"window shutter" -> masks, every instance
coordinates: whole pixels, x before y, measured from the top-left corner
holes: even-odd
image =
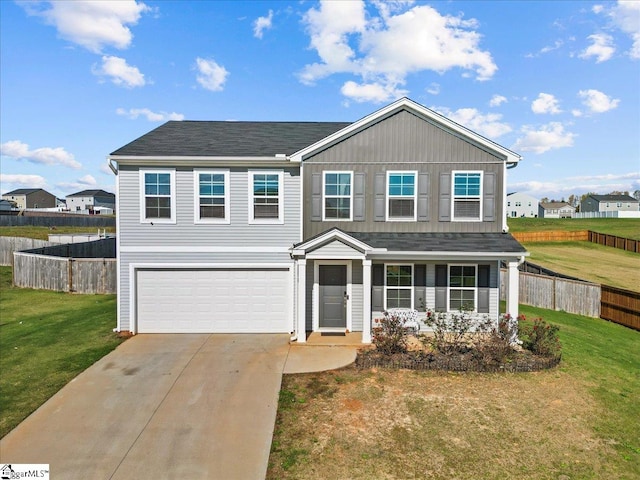
[[[429,221],[429,213],[428,209],[429,205],[429,173],[419,173],[418,176],[418,184],[417,207],[417,221]]]
[[[385,221],[385,215],[386,207],[385,209],[386,193],[386,173],[376,173],[375,178],[375,188],[374,211],[374,221]]]
[[[451,173],[441,173],[439,181],[439,221],[451,221]]]
[[[414,267],[414,286],[421,287],[426,286],[426,265],[422,264],[416,264]]]
[[[365,172],[356,172],[354,176],[353,203],[353,221],[365,221],[365,197],[364,193],[365,187]]]
[[[383,311],[384,307],[384,265],[380,264],[373,264],[372,267],[372,300],[371,298],[372,306],[372,311]]]
[[[478,300],[477,311],[480,313],[490,313],[490,279],[491,265],[478,265]]]
[[[446,299],[447,297],[447,265],[436,265],[436,277],[435,300],[435,310],[440,311],[447,311]]]
[[[313,173],[312,176],[311,208],[311,221],[322,221],[322,173]]]
[[[384,286],[384,265],[380,264],[374,264],[372,267],[372,284],[375,286]]]
[[[490,265],[478,265],[478,287],[482,288],[486,288],[490,287],[490,272],[491,268]]]
[[[483,220],[489,222],[495,221],[495,217],[496,181],[496,174],[492,172],[484,172],[483,199]]]

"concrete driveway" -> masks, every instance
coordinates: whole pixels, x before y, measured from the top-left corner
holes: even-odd
[[[289,350],[288,335],[140,335],[133,337],[81,374],[0,441],[0,463],[50,463],[51,479],[140,479],[179,478],[241,480],[264,479],[266,472],[282,374]]]

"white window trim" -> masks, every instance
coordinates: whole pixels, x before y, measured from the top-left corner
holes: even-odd
[[[450,307],[450,291],[453,290],[474,290],[474,308],[472,312],[477,312],[478,304],[478,264],[447,264],[447,289],[446,302],[447,312],[458,312],[461,310],[452,310]],[[451,271],[451,267],[475,267],[475,287],[452,287],[450,284]]]
[[[251,224],[284,224],[284,171],[260,170],[248,170],[248,223]],[[256,219],[254,216],[254,174],[273,175],[278,175],[278,218]]]
[[[415,282],[415,265],[412,263],[384,263],[384,288],[383,299],[384,311],[388,310],[387,299],[387,293],[388,289],[403,289],[410,290],[411,294],[411,309],[415,309],[415,298],[414,300],[415,292],[414,284]],[[408,287],[390,286],[387,285],[387,268],[390,266],[411,266],[411,286]]]
[[[451,177],[451,221],[456,222],[482,222],[483,216],[483,194],[484,172],[481,170],[453,170]],[[456,198],[455,193],[455,178],[456,174],[480,174],[480,191],[478,199],[479,203],[479,218],[456,218],[454,214],[455,210],[455,202]]]
[[[193,173],[194,185],[194,224],[230,224],[230,187],[229,170],[211,169],[194,169]],[[199,182],[199,178],[200,174],[222,174],[224,177],[224,186],[225,192],[224,196],[225,218],[200,218],[200,205]]]
[[[176,169],[153,169],[139,168],[139,188],[140,218],[140,222],[146,224],[176,224]],[[145,206],[146,206],[145,183],[145,173],[166,174],[170,174],[170,205],[171,211],[170,218],[147,218]]]
[[[354,171],[322,171],[322,217],[323,221],[329,221],[344,222],[353,220],[353,207]],[[326,176],[329,174],[350,174],[350,194],[348,195],[349,201],[349,218],[340,219],[336,218],[326,218]],[[348,196],[339,195],[341,196],[330,196],[327,198],[344,198]]]
[[[418,179],[418,171],[387,171],[386,175],[385,208],[385,215],[386,221],[392,222],[397,221],[417,221],[417,201]],[[395,174],[396,175],[403,175],[412,174],[414,177],[414,193],[412,197],[401,195],[390,196],[389,191],[389,182],[390,176]],[[389,212],[389,202],[391,198],[398,199],[407,199],[412,198],[414,203],[413,213],[413,217],[390,217]]]

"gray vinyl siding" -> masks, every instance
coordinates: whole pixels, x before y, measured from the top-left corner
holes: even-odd
[[[313,331],[313,300],[314,268],[314,261],[308,260],[306,266],[306,324],[306,331]]]
[[[303,161],[305,215],[303,228],[304,238],[309,238],[333,227],[337,227],[347,231],[366,232],[499,232],[502,228],[504,159],[465,139],[408,112],[402,111]],[[493,216],[484,212],[483,221],[473,222],[440,221],[440,174],[449,174],[454,170],[479,170],[495,175],[493,196],[482,201],[494,203]],[[318,200],[313,198],[313,175],[332,170],[347,170],[364,175],[364,215],[362,221],[312,221],[313,206],[318,210]],[[401,170],[416,171],[420,174],[428,174],[427,189],[416,201],[422,205],[419,212],[419,221],[376,221],[375,216],[375,180],[376,174]]]
[[[160,253],[119,252],[120,268],[120,287],[119,298],[120,330],[129,331],[131,326],[130,309],[132,300],[130,294],[131,280],[129,276],[130,264],[153,264],[157,266],[164,264],[183,264],[187,268],[191,267],[196,268],[201,267],[205,264],[249,264],[253,265],[266,264],[275,264],[293,267],[293,262],[288,253],[271,254],[259,253],[208,253],[186,252]]]
[[[353,248],[337,240],[331,242],[318,248],[313,250],[313,255],[321,255],[329,258],[333,257],[340,258],[352,256],[355,253],[360,253],[358,252],[354,252]]]
[[[229,170],[230,204],[230,224],[197,224],[194,220],[194,168],[183,167],[176,169],[176,200],[176,224],[155,223],[155,225],[140,222],[140,185],[138,167],[122,166],[119,171],[119,201],[120,243],[121,247],[140,246],[232,246],[289,247],[300,241],[300,177],[298,168],[284,169],[283,183],[284,191],[284,224],[249,224],[249,182],[248,171],[259,171],[259,168],[236,168],[226,169],[212,166],[210,170]],[[283,168],[263,168],[267,171],[281,171]]]
[[[363,279],[362,263],[359,259],[352,262],[352,295],[351,299],[352,317],[352,331],[362,331],[363,327],[363,302],[364,298]]]

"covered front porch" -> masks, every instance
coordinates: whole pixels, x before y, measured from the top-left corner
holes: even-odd
[[[469,310],[498,319],[499,313],[500,283],[499,274],[501,261],[507,263],[506,310],[515,318],[518,314],[518,266],[528,253],[510,234],[431,234],[347,233],[335,228],[293,247],[292,253],[295,263],[296,303],[295,338],[298,343],[315,342],[327,344],[353,343],[366,344],[372,343],[372,323],[390,309],[397,309],[417,311],[419,316],[424,314],[426,308],[442,311]]]

